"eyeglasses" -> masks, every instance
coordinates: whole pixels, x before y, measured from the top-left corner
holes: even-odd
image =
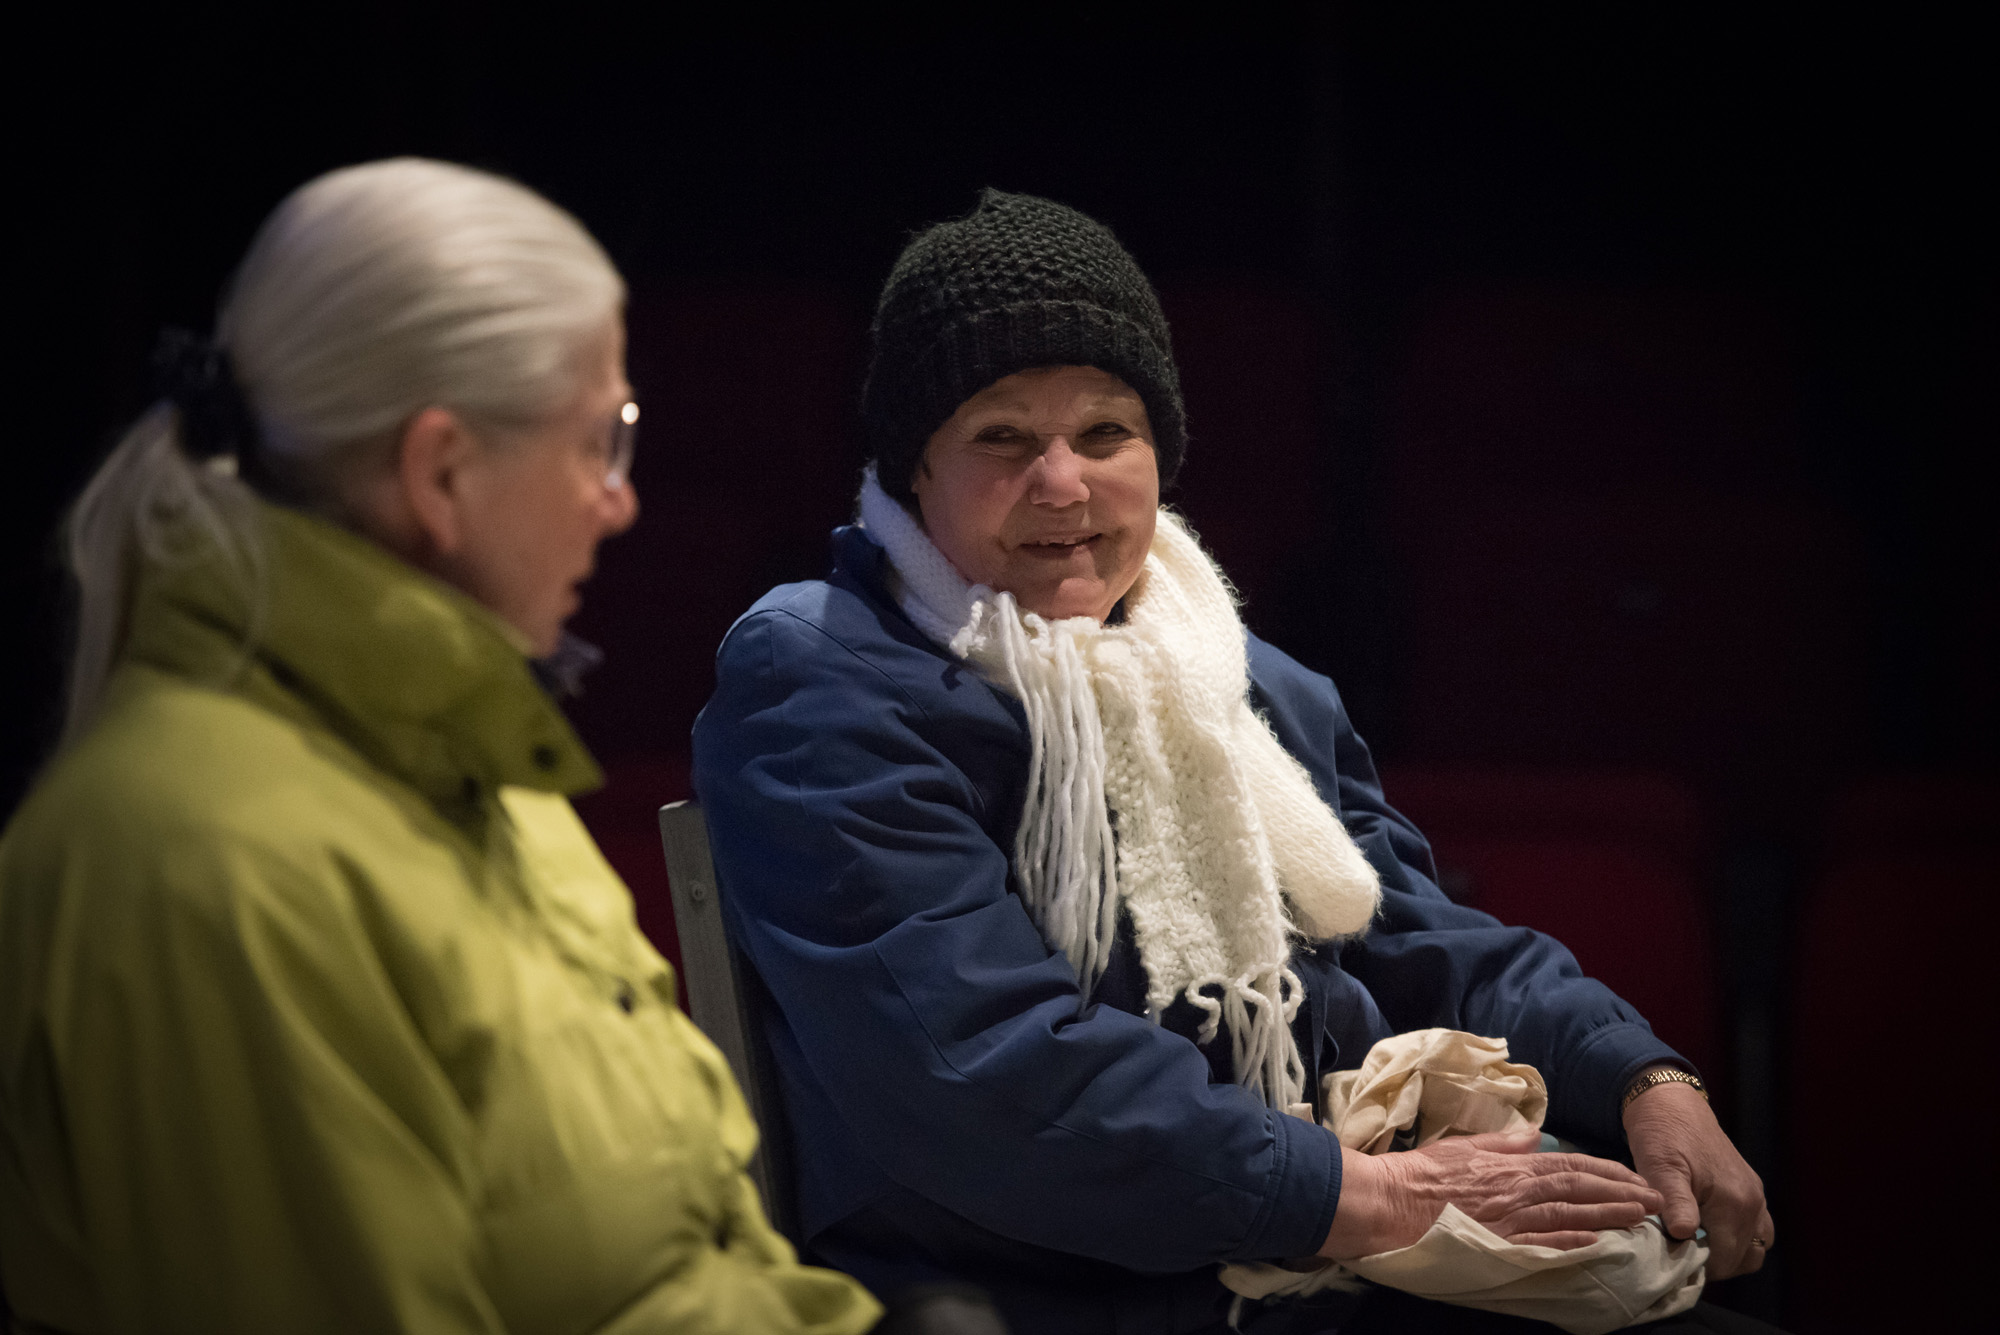
[[[627,401],[617,409],[596,439],[594,455],[601,458],[605,468],[603,483],[608,490],[618,491],[627,485],[635,454],[636,432],[640,411],[636,402]]]

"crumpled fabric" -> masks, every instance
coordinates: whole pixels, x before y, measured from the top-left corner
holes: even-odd
[[[1321,1262],[1304,1271],[1287,1265],[1237,1264],[1222,1267],[1221,1282],[1246,1300],[1292,1297],[1372,1282],[1438,1301],[1549,1322],[1574,1335],[1595,1335],[1678,1314],[1697,1302],[1705,1280],[1706,1243],[1671,1239],[1655,1218],[1631,1229],[1600,1231],[1597,1242],[1573,1251],[1510,1243],[1449,1204],[1431,1228],[1412,1246],[1337,1263]],[[1506,1040],[1444,1029],[1427,1029],[1385,1038],[1372,1048],[1359,1069],[1334,1073],[1322,1080],[1324,1124],[1347,1147],[1373,1154],[1423,1146],[1446,1136],[1539,1129],[1547,1107],[1546,1085],[1534,1067],[1509,1062]],[[1288,1111],[1310,1119],[1310,1105],[1297,1104]]]

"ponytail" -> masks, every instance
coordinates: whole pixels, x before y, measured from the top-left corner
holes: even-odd
[[[255,537],[256,506],[248,488],[234,476],[227,457],[200,465],[181,447],[180,408],[163,400],[137,420],[91,479],[68,515],[64,533],[67,561],[78,590],[76,636],[67,677],[67,700],[62,745],[74,743],[95,715],[126,634],[134,587],[143,568],[167,566],[201,548],[221,553],[227,570],[258,607],[262,581],[261,547]]]

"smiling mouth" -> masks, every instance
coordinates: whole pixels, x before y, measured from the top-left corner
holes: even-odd
[[[1087,551],[1103,535],[1093,533],[1064,538],[1054,538],[1020,544],[1019,550],[1030,555],[1048,557],[1063,557],[1079,551]]]

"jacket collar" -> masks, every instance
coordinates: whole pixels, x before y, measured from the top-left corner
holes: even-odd
[[[889,584],[890,570],[883,547],[859,523],[837,527],[832,534],[832,550],[834,570],[851,578],[872,601],[896,610],[898,615],[902,615]]]
[[[249,597],[213,547],[197,547],[181,559],[147,568],[136,594],[125,657],[245,695],[279,712],[309,719],[335,732],[374,763],[446,806],[475,801],[503,783],[569,794],[600,785],[602,774],[550,697],[535,683],[519,634],[473,600],[344,529],[293,510],[258,502],[256,526],[262,545],[261,597]]]

